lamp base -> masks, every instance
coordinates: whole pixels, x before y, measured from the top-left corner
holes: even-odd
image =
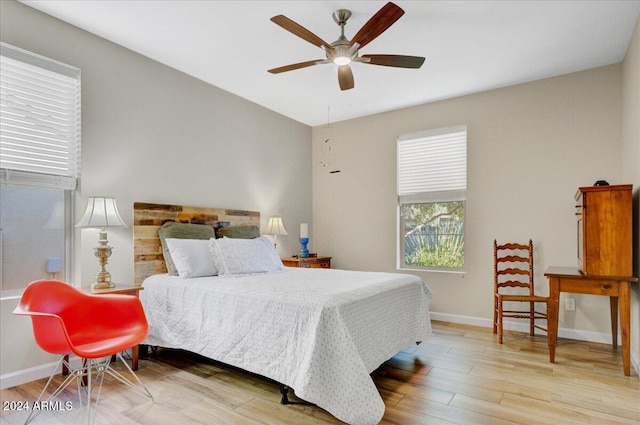
[[[114,288],[115,286],[115,284],[111,282],[95,282],[92,284],[92,288],[95,289],[107,289]]]
[[[107,262],[112,253],[112,247],[108,246],[107,233],[104,227],[100,232],[99,245],[94,248],[94,255],[99,259],[100,268],[95,277],[95,281],[92,285],[92,289],[106,289],[115,287],[115,284],[111,280],[111,274],[106,269]]]
[[[112,282],[110,273],[107,271],[99,271],[95,277],[95,281],[92,285],[92,289],[107,289],[115,287],[115,283]]]
[[[309,249],[308,251],[307,245],[309,242],[309,238],[300,238],[299,240],[301,244],[301,247],[299,255],[300,258],[308,258],[309,256]]]

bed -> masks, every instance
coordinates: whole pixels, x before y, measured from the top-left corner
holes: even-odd
[[[430,337],[431,331],[428,308],[432,293],[420,278],[406,274],[320,269],[288,268],[277,264],[267,271],[239,273],[233,262],[218,261],[223,257],[230,258],[227,250],[235,255],[247,246],[271,256],[265,263],[280,261],[272,246],[260,238],[241,240],[223,238],[208,242],[218,270],[217,275],[185,278],[168,274],[158,235],[159,228],[169,222],[194,223],[212,227],[259,226],[259,213],[235,210],[199,209],[187,207],[136,203],[134,207],[134,242],[136,257],[136,278],[144,288],[140,295],[150,326],[147,345],[184,349],[269,378],[293,389],[297,396],[326,410],[339,419],[352,424],[377,424],[384,414],[384,404],[370,376],[379,365],[407,346]]]

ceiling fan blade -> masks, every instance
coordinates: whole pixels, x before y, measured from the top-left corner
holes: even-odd
[[[283,15],[278,15],[271,18],[271,21],[297,36],[319,47],[325,46],[330,48],[331,44],[323,40],[319,37],[297,23]]]
[[[360,43],[360,49],[372,41],[386,30],[404,14],[404,10],[398,6],[391,2],[389,2],[374,15],[358,32],[351,41],[351,46],[355,43]]]
[[[354,88],[354,80],[352,71],[349,65],[343,65],[338,67],[338,78],[341,91],[348,90]]]
[[[369,61],[361,61],[364,63],[369,63],[369,64],[385,66],[407,68],[412,68],[416,69],[421,67],[425,60],[424,57],[397,55],[373,54],[367,54],[360,56],[364,59],[369,59]]]
[[[276,74],[289,71],[307,67],[315,65],[323,62],[323,59],[319,59],[315,60],[307,61],[304,62],[292,64],[268,70],[269,73]]]

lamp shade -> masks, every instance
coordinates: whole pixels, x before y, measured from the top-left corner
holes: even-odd
[[[264,233],[266,235],[288,235],[288,234],[283,224],[281,216],[271,216],[268,221],[267,227]]]
[[[83,216],[75,227],[88,228],[124,227],[126,226],[118,211],[115,198],[103,197],[90,197],[88,200],[87,206]]]

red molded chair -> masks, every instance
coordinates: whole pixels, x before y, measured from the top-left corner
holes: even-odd
[[[81,407],[86,406],[83,412],[85,423],[94,423],[99,402],[104,374],[107,373],[153,401],[153,397],[122,357],[120,353],[144,341],[148,333],[148,324],[140,301],[136,296],[111,294],[103,295],[94,295],[88,294],[64,282],[55,280],[42,280],[31,283],[25,290],[19,304],[12,313],[31,316],[35,340],[44,351],[62,356],[38,399],[39,403],[62,363],[72,372],[48,398],[47,402],[59,394],[76,378]],[[137,385],[110,366],[112,356],[120,358]],[[80,368],[72,370],[68,361],[69,354],[74,354],[83,360]],[[93,413],[90,405],[93,391],[92,373],[98,385]],[[25,425],[33,419],[34,409],[26,420]]]

